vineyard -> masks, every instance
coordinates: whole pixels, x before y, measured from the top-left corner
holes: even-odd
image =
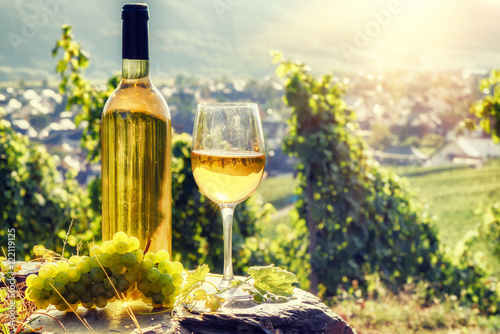
[[[451,329],[470,326],[499,330],[498,315],[500,311],[500,247],[500,209],[494,206],[500,198],[500,163],[493,161],[480,171],[463,168],[439,169],[410,168],[393,170],[379,166],[366,155],[366,143],[357,133],[356,113],[343,99],[347,87],[329,73],[319,77],[312,76],[306,64],[285,59],[279,52],[272,52],[276,73],[283,81],[285,91],[284,104],[291,111],[283,151],[297,159],[296,175],[264,179],[257,196],[253,196],[237,207],[233,235],[235,270],[238,274],[252,271],[252,267],[274,264],[295,274],[301,287],[319,296],[337,312],[368,330],[373,322],[391,332],[396,324],[406,322],[410,329]],[[46,152],[45,148],[14,132],[7,120],[0,120],[0,185],[6,200],[0,203],[1,223],[19,231],[16,253],[27,260],[34,256],[33,247],[40,244],[68,258],[78,250],[82,256],[91,255],[90,241],[100,241],[101,214],[100,177],[95,178],[86,189],[79,188],[72,172],[67,173],[61,183],[57,173],[57,159]],[[174,271],[160,268],[171,264],[165,258],[141,268],[136,259],[143,256],[128,238],[116,239],[125,247],[113,270],[110,256],[99,257],[115,273],[123,291],[138,280],[139,269],[150,281],[141,283],[146,299],[152,284],[165,275],[150,303],[171,307],[180,291],[172,292],[181,285],[180,267],[201,268],[207,263],[214,272],[220,272],[223,254],[219,214],[213,204],[197,189],[191,170],[191,136],[183,132],[172,137],[173,251],[171,261],[179,267]],[[68,95],[67,108],[81,107],[77,123],[85,127],[81,148],[86,150],[89,164],[98,163],[100,155],[99,135],[101,110],[118,80],[113,76],[104,87],[95,87],[83,76],[89,60],[71,32],[71,26],[63,26],[63,32],[53,52],[54,56],[61,54],[56,71],[61,78],[60,91]],[[106,278],[97,264],[75,256],[72,261],[85,274],[94,276],[88,286],[97,286],[88,303],[103,292]],[[50,303],[42,294],[44,281],[32,277],[28,297],[42,308]],[[80,280],[80,272],[52,279],[48,267],[44,277],[55,292],[57,282],[66,285]],[[419,322],[411,314],[415,312],[431,312]],[[386,315],[376,312],[377,303],[386,303]],[[78,304],[79,296],[71,295],[72,304]],[[106,305],[108,298],[101,298],[98,305]],[[161,292],[161,284],[173,290]],[[56,295],[52,304],[61,305]],[[398,304],[405,310],[397,313]],[[2,245],[7,236],[0,235]]]

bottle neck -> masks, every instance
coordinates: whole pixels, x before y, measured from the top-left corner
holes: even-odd
[[[122,79],[149,79],[149,60],[141,59],[122,59]]]
[[[148,21],[147,6],[140,6],[134,4],[124,7],[122,14],[122,79],[149,79],[149,59],[148,36]]]

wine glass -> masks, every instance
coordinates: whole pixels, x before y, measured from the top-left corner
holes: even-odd
[[[235,206],[246,199],[256,190],[263,176],[265,161],[264,141],[258,106],[254,103],[200,103],[197,108],[193,131],[192,154],[191,152],[193,174],[197,184],[203,193],[220,206],[223,222],[224,258],[223,276],[219,288],[226,288],[234,278],[232,263],[232,220]]]

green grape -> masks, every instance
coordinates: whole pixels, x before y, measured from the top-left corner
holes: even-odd
[[[157,283],[159,282],[154,282],[153,284],[152,282],[151,288],[151,292],[155,293],[159,293],[161,290],[161,286]]]
[[[61,284],[67,285],[69,282],[69,278],[68,274],[64,271],[59,271],[55,277],[55,281],[58,282],[63,283]]]
[[[134,266],[127,268],[127,273],[134,274],[138,274],[140,271],[141,265],[138,261]]]
[[[54,278],[57,273],[58,273],[59,269],[58,265],[54,263],[49,263],[44,266],[50,270],[50,276]]]
[[[101,281],[100,283],[96,283],[91,286],[91,291],[93,296],[97,298],[97,297],[102,295],[104,294],[106,290],[104,285]]]
[[[181,274],[177,273],[176,273],[172,275],[172,284],[177,287],[178,286],[182,285],[183,281],[183,278]]]
[[[67,271],[70,267],[68,263],[64,261],[59,261],[57,264],[59,272],[60,271]]]
[[[151,296],[146,296],[144,293],[141,297],[144,303],[148,304],[152,303],[152,293]]]
[[[127,241],[127,242],[129,246],[129,250],[132,251],[133,251],[137,250],[140,246],[140,241],[135,237],[129,237]]]
[[[174,306],[175,302],[175,298],[171,296],[167,296],[166,295],[165,300],[163,303],[163,307],[168,308],[172,308]]]
[[[173,272],[173,266],[172,262],[168,261],[162,261],[164,262],[160,262],[158,266],[159,269],[162,274],[172,274]]]
[[[75,283],[75,286],[73,291],[77,294],[76,295],[80,297],[81,296],[86,292],[86,288],[83,284],[77,283]]]
[[[118,232],[114,234],[113,239],[114,242],[117,243],[124,241],[126,242],[128,239],[128,237],[126,233],[122,232]]]
[[[144,256],[143,251],[141,249],[137,249],[132,252],[136,257],[137,262],[141,262],[143,260]]]
[[[143,294],[147,297],[151,297],[153,293],[152,291],[149,291]]]
[[[69,258],[69,263],[72,263],[76,265],[80,260],[81,262],[81,257],[77,256],[73,256]]]
[[[59,304],[58,304],[55,306],[57,310],[62,311],[66,311],[68,309],[68,305],[64,302],[63,302]]]
[[[116,252],[116,243],[113,241],[108,241],[106,245],[105,252],[109,254],[112,254]]]
[[[111,266],[113,263],[112,255],[108,253],[103,253],[100,257],[100,259],[99,259],[103,267],[111,267]]]
[[[93,307],[94,307],[95,302],[94,299],[92,301],[86,302],[82,302],[81,305],[86,308],[89,309]]]
[[[132,300],[137,300],[141,298],[141,294],[139,290],[138,291],[137,289],[133,291],[130,295],[130,296]]]
[[[158,282],[161,287],[168,287],[173,284],[173,279],[171,275],[166,273],[165,274],[161,274],[160,278],[159,278]]]
[[[32,286],[40,290],[44,288],[44,279],[38,276],[34,278],[32,282]]]
[[[146,279],[145,278],[141,278],[138,282],[137,284],[137,288],[140,292],[145,293],[149,292],[151,289],[151,282],[150,282]]]
[[[151,268],[146,272],[146,276],[149,281],[152,282],[157,282],[161,275],[158,269],[156,268]]]
[[[68,282],[70,283],[66,284],[66,290],[73,291],[75,286],[75,283],[73,282]]]
[[[104,272],[101,268],[92,268],[90,271],[90,276],[93,282],[94,281],[96,283],[102,282],[104,280],[106,276]]]
[[[46,267],[41,267],[37,275],[43,279],[45,279],[51,276],[51,270]]]
[[[145,254],[144,259],[146,259],[152,261],[154,264],[158,262],[156,260],[156,256],[153,252],[149,252]]]
[[[123,292],[127,291],[130,285],[128,281],[124,278],[118,280],[116,287],[116,288],[119,292]]]
[[[132,284],[133,283],[137,282],[137,281],[139,277],[139,275],[135,273],[127,273],[125,276],[126,280],[130,283]]]
[[[92,256],[90,263],[90,268],[94,268],[98,267],[99,268],[101,267],[100,263],[99,256]]]
[[[125,241],[121,241],[116,244],[116,252],[123,255],[129,251],[129,246],[127,242]]]
[[[165,300],[165,296],[163,294],[159,293],[153,293],[152,298],[152,302],[156,304],[163,304],[163,303]]]
[[[49,305],[49,301],[47,300],[46,300],[39,299],[35,300],[35,306],[39,309],[46,309]]]
[[[26,279],[26,284],[28,287],[32,286],[33,280],[38,276],[34,274],[30,274]]]
[[[64,301],[62,301],[62,299],[57,292],[53,291],[48,301],[49,301],[49,303],[53,305],[57,305]]]
[[[184,268],[182,264],[179,262],[172,262],[173,267],[172,274],[179,273],[179,274],[183,272]]]
[[[123,265],[127,267],[131,267],[135,265],[136,263],[136,259],[134,254],[130,252],[126,252],[128,253],[123,254],[121,258],[121,261]]]
[[[83,302],[92,302],[94,301],[94,297],[91,291],[90,290],[86,290],[84,294],[80,296],[80,300]]]
[[[101,249],[101,247],[97,246],[93,246],[90,251],[90,255],[93,256],[99,256],[104,252]]]
[[[116,263],[111,266],[111,272],[116,275],[120,275],[125,273],[127,268],[122,264],[120,263]]]
[[[117,279],[113,277],[109,277],[111,278],[106,278],[104,281],[104,287],[108,290],[113,290],[115,286],[116,288],[117,283]]]
[[[95,306],[99,308],[104,308],[107,304],[108,301],[107,300],[105,296],[100,295],[95,298]]]
[[[55,279],[51,277],[46,277],[44,281],[44,289],[50,291],[52,290],[52,285],[53,287],[55,283]]]
[[[120,254],[116,252],[112,254],[112,260],[114,264],[119,263],[121,262],[121,258],[122,254]]]
[[[56,282],[54,285],[55,290],[56,290],[61,294],[62,294],[66,291],[65,284],[64,284],[60,282]]]
[[[70,304],[74,304],[78,302],[79,300],[79,298],[77,294],[73,291],[69,291],[64,295],[63,296],[66,301]]]
[[[115,296],[115,291],[114,289],[112,290],[106,290],[104,294],[104,295],[106,298],[106,299],[110,300],[114,298]]]
[[[70,268],[68,271],[68,276],[70,281],[73,282],[78,282],[81,277],[81,273],[80,272],[77,268]]]
[[[141,270],[142,272],[146,272],[154,267],[154,263],[150,260],[148,259],[144,259],[141,263]]]
[[[76,311],[78,308],[78,301],[77,303],[71,304],[68,306],[67,312],[76,312]]]
[[[180,295],[181,291],[181,286],[175,286],[175,288],[173,292],[172,293],[173,296],[177,296]]]
[[[34,301],[40,298],[40,296],[41,290],[36,288],[32,286],[31,286],[29,287],[28,287],[25,293],[26,298],[30,301]]]
[[[168,296],[172,295],[175,289],[176,288],[172,285],[169,285],[171,286],[164,288],[166,287],[162,287],[161,290],[162,294],[166,296]]]
[[[50,298],[51,294],[51,292],[47,290],[43,289],[40,291],[40,295],[39,299],[48,300]]]
[[[90,259],[90,257],[85,255],[86,256],[81,256],[81,258],[84,262],[85,261],[90,264],[91,257]]]
[[[78,282],[84,286],[88,288],[89,287],[92,285],[92,281],[91,277],[89,273],[82,273],[79,281]]]
[[[164,250],[159,250],[156,254],[156,262],[161,263],[159,262],[168,261],[170,258],[170,256],[168,252]]]
[[[80,260],[80,261],[76,263],[76,267],[80,272],[81,273],[87,273],[89,272],[91,267],[90,266],[86,261]]]
[[[105,254],[107,251],[108,244],[112,241],[104,241],[101,246],[101,248]]]

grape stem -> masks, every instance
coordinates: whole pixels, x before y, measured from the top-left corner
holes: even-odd
[[[148,238],[147,241],[145,248],[146,249],[142,252],[145,254],[147,253],[151,245],[152,241],[152,239],[150,238]]]
[[[234,288],[244,284],[247,284],[252,278],[253,277],[249,277],[244,280],[245,281],[235,280],[236,284],[228,287],[221,290],[219,290],[215,293],[213,294],[220,294]],[[207,282],[210,283],[212,282]]]

